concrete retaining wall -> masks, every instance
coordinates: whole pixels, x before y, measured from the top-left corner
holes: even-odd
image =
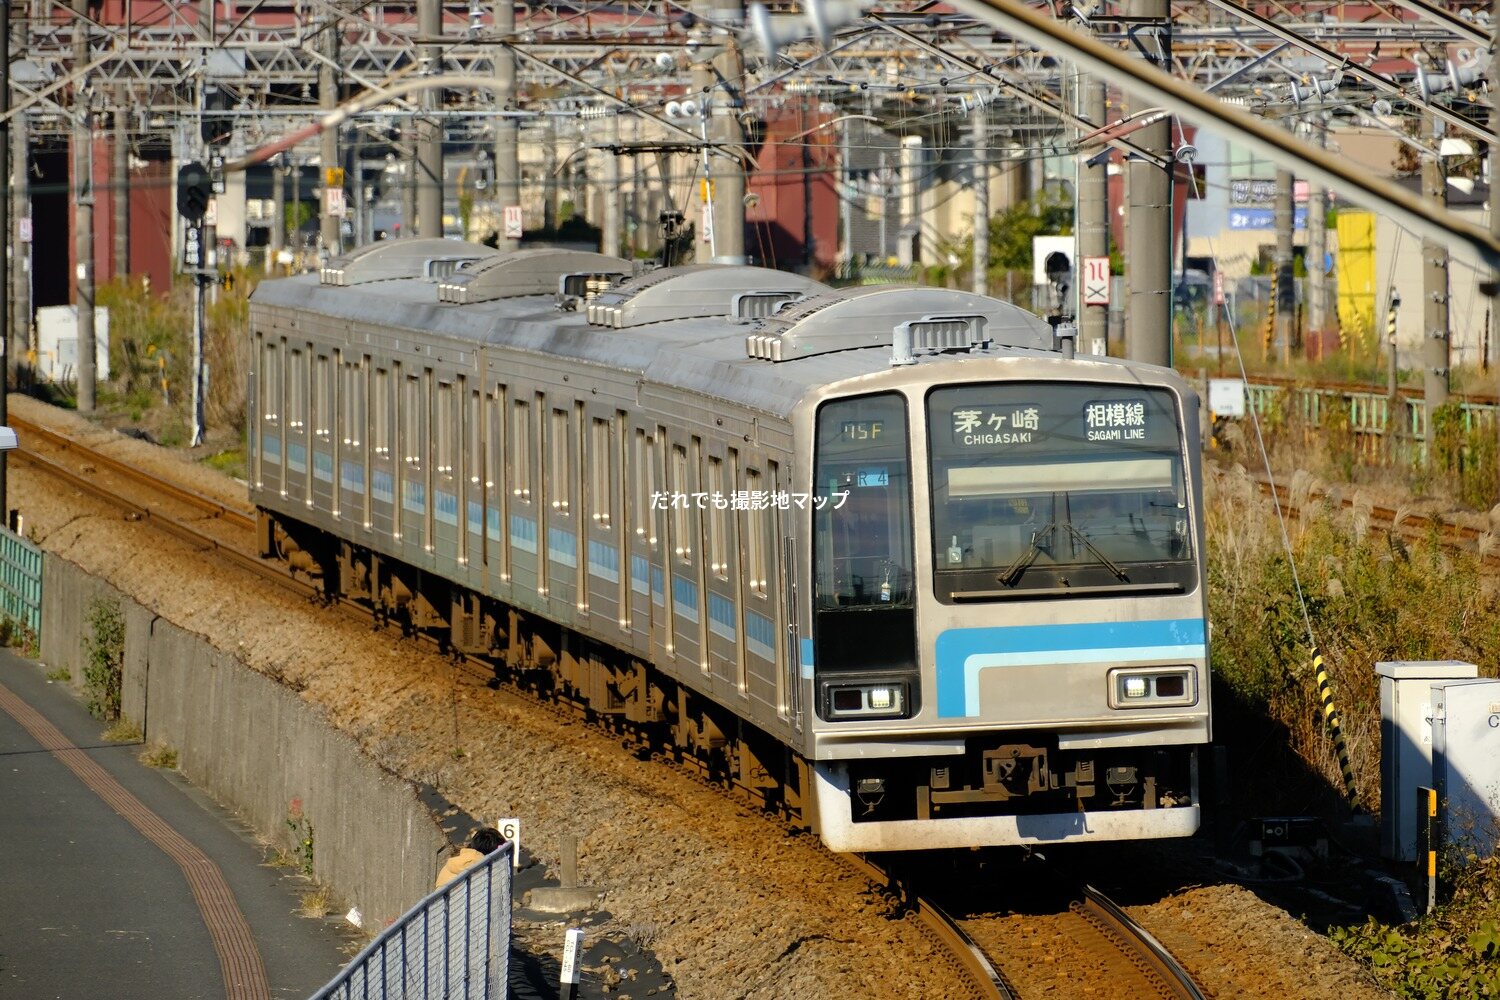
[[[122,715],[140,725],[147,738],[176,748],[183,775],[228,805],[273,843],[295,853],[295,834],[286,822],[296,808],[313,829],[313,874],[331,888],[344,906],[357,906],[374,929],[397,917],[430,890],[445,836],[410,784],[385,772],[296,694],[245,666],[233,655],[214,649],[206,639],[172,624],[67,561],[49,554],[46,558],[41,652],[49,668],[66,667],[81,679],[89,601],[98,595],[118,599],[126,619]]]

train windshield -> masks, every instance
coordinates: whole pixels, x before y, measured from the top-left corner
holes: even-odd
[[[928,398],[933,514],[933,552],[937,597],[947,602],[1146,591],[1189,591],[1197,584],[1176,398],[1167,390],[1137,386],[1025,382],[966,385],[933,390]]]

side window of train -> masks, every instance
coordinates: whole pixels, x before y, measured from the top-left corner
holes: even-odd
[[[765,488],[760,470],[746,468],[745,473],[745,494],[750,506],[740,514],[745,518],[745,553],[746,563],[745,574],[750,593],[763,599],[767,598],[767,584],[768,576],[766,563],[767,541],[770,520],[768,508],[757,509],[756,500],[758,495],[763,497]]]
[[[439,475],[450,478],[454,475],[456,431],[456,399],[454,385],[450,382],[439,382],[436,403],[436,471]]]
[[[263,344],[262,371],[262,392],[261,405],[263,418],[266,423],[273,425],[279,423],[282,392],[282,373],[280,353],[275,342],[267,341]]]
[[[306,394],[307,390],[306,357],[304,351],[295,349],[290,352],[290,389],[287,398],[288,429],[297,430],[303,429],[306,424]]]
[[[483,393],[476,389],[470,393],[466,420],[467,440],[465,453],[468,457],[467,471],[470,484],[477,487],[485,484],[486,459],[485,448]]]
[[[612,438],[610,421],[602,418],[594,418],[591,423],[591,438],[589,442],[589,477],[592,505],[591,518],[604,528],[609,528],[611,521],[611,485],[614,481],[612,471]]]
[[[688,535],[688,512],[687,449],[679,444],[673,444],[671,459],[667,467],[667,497],[672,523],[672,545],[679,561],[690,564],[693,560],[692,540]]]
[[[401,401],[403,458],[406,464],[414,469],[420,469],[422,464],[422,451],[426,447],[425,422],[425,410],[420,376],[410,375],[404,380],[403,397]]]
[[[373,388],[373,419],[371,423],[372,447],[374,455],[387,458],[391,456],[393,414],[391,380],[390,372],[383,368],[375,370]]]
[[[515,404],[512,426],[512,444],[510,460],[506,464],[513,481],[512,495],[518,500],[528,504],[531,500],[531,463],[530,459],[532,434],[531,421],[531,409],[527,402],[518,399]]]
[[[711,455],[708,460],[707,508],[705,512],[708,522],[707,545],[710,570],[721,580],[727,579],[728,563],[726,548],[728,505],[729,500],[724,475],[724,461]]]
[[[316,437],[323,442],[330,442],[332,434],[333,367],[328,356],[320,354],[315,356],[313,367],[312,392],[313,396],[312,413],[313,430]]]
[[[549,471],[552,477],[551,507],[561,515],[570,515],[570,498],[572,494],[572,483],[576,470],[570,454],[569,413],[566,409],[554,408],[551,412]]]
[[[654,546],[656,539],[652,527],[654,515],[655,493],[654,466],[654,442],[643,428],[636,428],[633,434],[628,466],[631,479],[629,487],[633,498],[633,530],[636,537]]]

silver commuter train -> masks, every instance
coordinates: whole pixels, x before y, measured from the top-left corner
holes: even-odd
[[[1211,738],[1196,394],[1171,370],[1115,359],[1064,357],[1046,322],[1007,303],[953,290],[900,287],[834,291],[800,276],[757,268],[700,266],[633,274],[626,261],[562,250],[500,253],[450,240],[375,243],[313,275],[261,283],[251,302],[250,477],[265,553],[324,579],[326,586],[545,686],[652,746],[664,745],[802,822],[836,851],[877,851],[1185,836],[1199,826],[1198,751]]]

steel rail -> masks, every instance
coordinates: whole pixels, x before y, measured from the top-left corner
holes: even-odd
[[[1345,158],[1324,152],[1296,139],[1288,131],[1223,102],[1195,87],[1027,6],[1022,0],[951,0],[955,7],[983,17],[1009,32],[1107,79],[1117,80],[1124,89],[1205,124],[1212,123],[1233,133],[1239,143],[1368,207],[1384,210],[1410,231],[1442,243],[1460,241],[1474,249],[1487,264],[1500,268],[1500,236],[1383,178],[1372,176]]]
[[[252,530],[256,523],[248,511],[235,508],[175,483],[148,476],[129,464],[12,414],[8,424],[22,436],[23,458],[38,458],[26,444],[25,438],[35,438],[54,448],[83,455],[95,467],[121,476],[133,482],[148,484],[154,489],[167,494],[175,500],[200,510],[232,527]]]
[[[1080,915],[1122,939],[1127,947],[1135,951],[1149,971],[1160,979],[1172,996],[1180,1000],[1208,1000],[1187,972],[1155,938],[1121,908],[1093,886],[1084,885],[1082,890],[1084,899],[1080,906]]]
[[[902,888],[902,900],[910,912],[955,960],[974,985],[977,995],[994,1000],[1017,1000],[1017,996],[1003,975],[979,946],[941,907],[920,895],[907,893],[896,876],[865,855],[844,855],[839,858],[854,871],[878,885],[893,885]]]

